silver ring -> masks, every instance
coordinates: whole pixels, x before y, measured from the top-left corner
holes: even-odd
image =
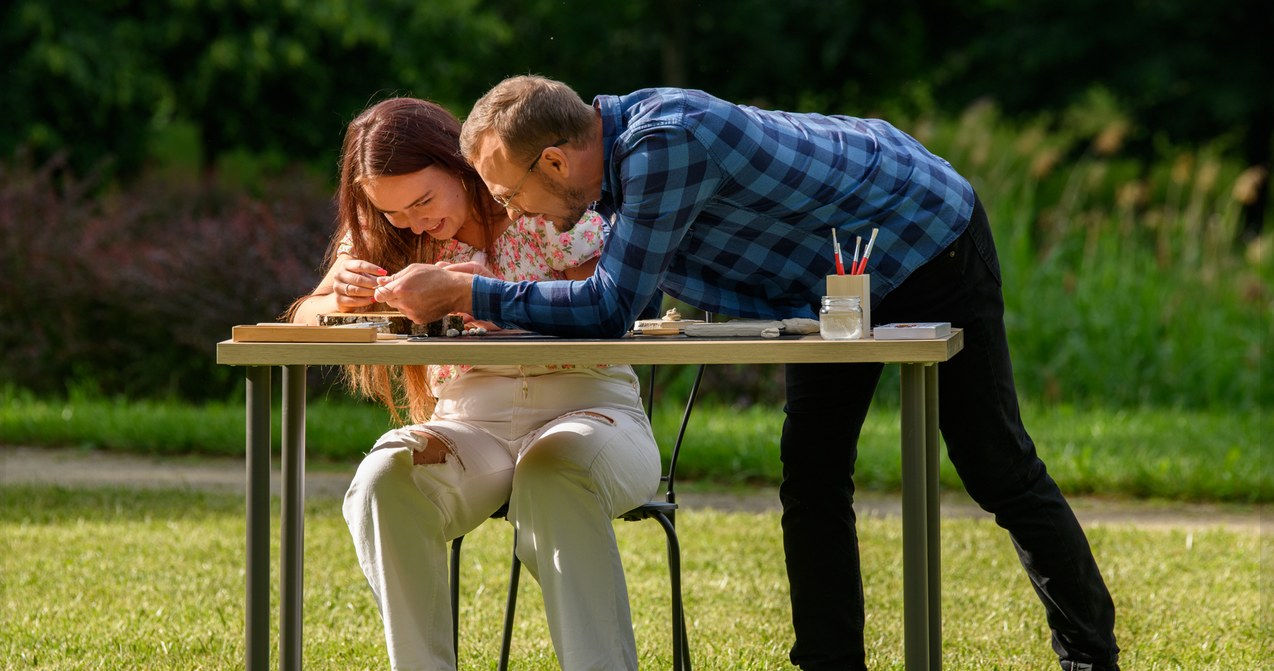
[[[352,296],[353,294],[353,287],[352,283],[347,283],[347,295]]]

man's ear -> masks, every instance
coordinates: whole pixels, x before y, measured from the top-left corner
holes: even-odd
[[[554,178],[561,180],[569,177],[571,172],[571,160],[568,154],[560,147],[546,147],[541,155],[540,162],[541,169],[552,174]]]

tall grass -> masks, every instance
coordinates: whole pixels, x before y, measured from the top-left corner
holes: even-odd
[[[1005,123],[990,104],[971,107],[961,119],[915,123],[918,137],[968,175],[986,205],[996,236],[1003,271],[1006,318],[1019,386],[1027,396],[1049,402],[1115,405],[1215,406],[1249,410],[1274,404],[1274,391],[1262,378],[1262,348],[1274,331],[1274,272],[1269,261],[1270,233],[1251,241],[1239,240],[1240,206],[1254,197],[1254,185],[1268,175],[1222,157],[1219,148],[1179,149],[1163,147],[1159,163],[1148,164],[1124,151],[1125,140],[1135,131],[1107,102],[1096,100],[1059,119],[1044,119],[1025,125]]]

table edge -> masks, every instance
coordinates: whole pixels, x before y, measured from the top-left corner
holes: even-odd
[[[939,363],[950,359],[963,348],[963,330],[954,328],[952,334],[941,339],[828,341],[816,335],[792,339],[708,338],[675,337],[640,339],[612,339],[456,340],[443,338],[427,341],[382,341],[371,343],[279,343],[220,341],[216,347],[216,363],[235,366],[324,365],[424,365],[428,364],[511,365],[563,364],[578,365],[625,364],[760,364],[872,362],[895,363]]]

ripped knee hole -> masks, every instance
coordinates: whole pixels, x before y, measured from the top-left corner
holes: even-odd
[[[441,436],[430,432],[418,431],[413,431],[413,433],[426,439],[423,446],[412,450],[413,465],[430,465],[446,463],[449,456],[454,456],[462,469],[464,466],[453,444]]]

